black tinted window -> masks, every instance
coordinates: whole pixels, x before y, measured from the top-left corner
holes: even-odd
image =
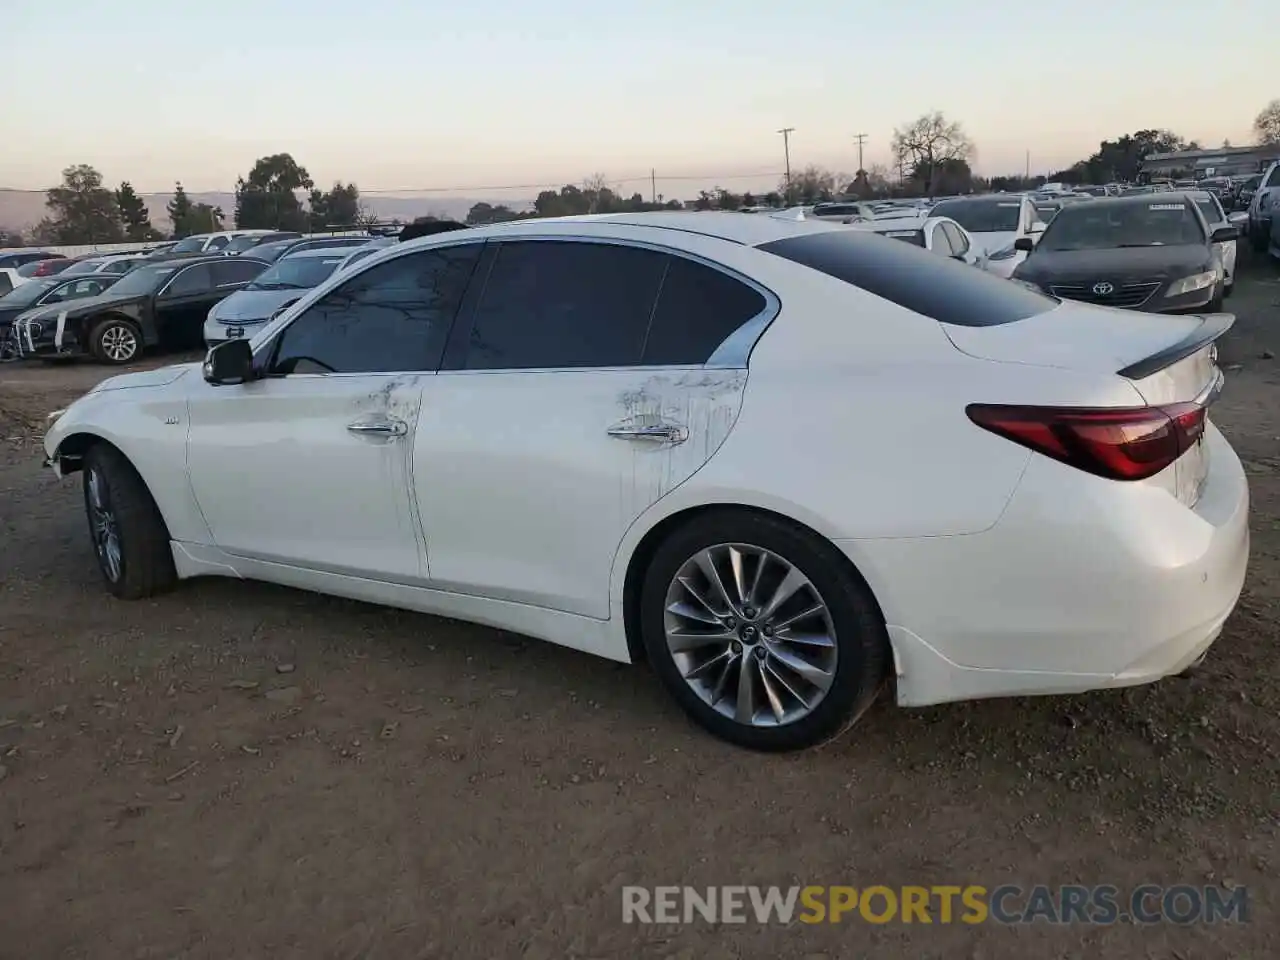
[[[208,263],[195,265],[181,270],[173,279],[165,294],[169,295],[178,296],[198,293],[210,290],[214,286],[211,269]]]
[[[668,257],[668,266],[646,341],[641,362],[645,365],[701,364],[707,361],[721,343],[746,322],[759,315],[767,307],[764,296],[749,286],[718,270],[680,257]]]
[[[911,310],[944,323],[966,326],[990,326],[1017,321],[1053,309],[1057,301],[988,273],[933,255],[904,243],[890,244],[853,230],[834,230],[788,238],[761,245],[760,249],[827,274]]]
[[[627,246],[567,241],[522,241],[501,244],[475,312],[464,368],[469,369],[520,369],[557,367],[607,367],[639,364],[649,322],[667,258],[664,254]]]
[[[267,267],[264,263],[249,259],[241,259],[237,257],[212,264],[215,286],[221,286],[247,283],[259,275]]]
[[[215,250],[219,250],[226,246],[230,243],[231,238],[224,236],[216,236],[211,238],[206,248],[211,251]]]
[[[376,266],[343,283],[303,312],[280,335],[272,368],[274,373],[336,373],[434,371],[438,366],[448,332],[483,245],[470,244],[415,253]]]

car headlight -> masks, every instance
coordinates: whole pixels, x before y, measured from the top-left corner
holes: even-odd
[[[1185,277],[1171,284],[1165,295],[1167,297],[1177,296],[1208,288],[1214,285],[1217,280],[1217,272],[1212,270]]]

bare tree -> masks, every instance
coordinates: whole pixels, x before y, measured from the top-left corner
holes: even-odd
[[[1253,123],[1253,129],[1259,144],[1280,144],[1280,99],[1274,99],[1258,114]]]
[[[959,162],[967,164],[974,154],[973,144],[958,123],[950,121],[939,111],[923,115],[904,127],[896,128],[892,140],[892,150],[899,167],[909,176],[915,173],[922,175],[927,184],[932,184],[935,172],[947,165]]]
[[[598,209],[601,205],[601,201],[607,196],[606,191],[610,191],[606,175],[600,172],[596,172],[584,179],[582,189],[584,194],[590,198],[588,213],[602,212]]]

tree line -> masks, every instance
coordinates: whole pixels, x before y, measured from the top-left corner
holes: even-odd
[[[641,193],[624,194],[610,187],[604,174],[591,175],[583,183],[540,192],[529,210],[481,201],[472,206],[465,220],[472,225],[526,218],[692,208],[701,210],[805,204],[841,197],[877,198],[951,195],[986,190],[1016,191],[1035,188],[1049,181],[1077,184],[1136,180],[1147,155],[1201,148],[1169,130],[1145,129],[1101,142],[1093,155],[1045,176],[1010,175],[981,178],[971,168],[976,149],[961,124],[933,111],[895,129],[891,144],[896,173],[878,163],[850,175],[809,164],[781,180],[776,189],[758,196],[717,186],[701,192],[689,203],[655,194],[646,200]],[[259,158],[247,174],[236,181],[233,220],[236,228],[311,231],[366,225],[373,220],[362,207],[358,185],[336,181],[328,191],[317,188],[308,171],[286,152]],[[105,186],[101,174],[89,164],[77,164],[63,170],[61,184],[46,191],[47,214],[28,239],[38,245],[80,245],[164,239],[166,235],[153,226],[146,204],[127,180],[114,189]],[[173,238],[224,229],[227,218],[222,208],[191,200],[180,181],[166,210]],[[1280,144],[1280,98],[1270,102],[1255,118],[1253,130],[1257,144]],[[0,245],[17,245],[27,239],[0,230]]]
[[[174,193],[165,210],[171,229],[165,232],[155,228],[147,205],[128,180],[113,189],[105,185],[102,174],[89,164],[76,164],[63,169],[61,184],[46,191],[46,215],[26,238],[9,231],[0,231],[0,245],[19,245],[27,240],[37,245],[80,245],[159,241],[227,229],[227,216],[220,207],[192,200],[181,182],[176,182]],[[366,224],[370,220],[361,205],[357,184],[337,182],[328,190],[318,189],[307,171],[285,152],[258,159],[246,176],[237,178],[233,224],[240,229],[273,229],[311,232]],[[299,197],[299,191],[306,196],[306,205]]]

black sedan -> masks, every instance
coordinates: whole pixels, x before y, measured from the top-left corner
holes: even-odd
[[[1035,245],[1020,239],[1014,245],[1029,255],[1014,271],[1013,278],[1058,297],[1112,307],[1162,313],[1216,312],[1221,309],[1225,288],[1225,268],[1218,246],[1236,238],[1238,230],[1229,226],[1211,230],[1193,200],[1180,192],[1104,199],[1063,207]]]
[[[101,295],[119,279],[118,275],[105,274],[67,278],[61,276],[33,278],[0,298],[0,359],[10,359],[16,355],[16,349],[11,339],[11,329],[14,320],[21,314],[45,306]]]
[[[103,363],[122,364],[136,359],[144,348],[159,346],[177,348],[200,345],[205,316],[216,303],[242,288],[266,268],[267,264],[247,256],[227,257],[216,255],[143,265],[121,278],[102,295],[68,304],[56,304],[29,311],[13,322],[13,339],[19,355],[46,358],[89,356]]]

